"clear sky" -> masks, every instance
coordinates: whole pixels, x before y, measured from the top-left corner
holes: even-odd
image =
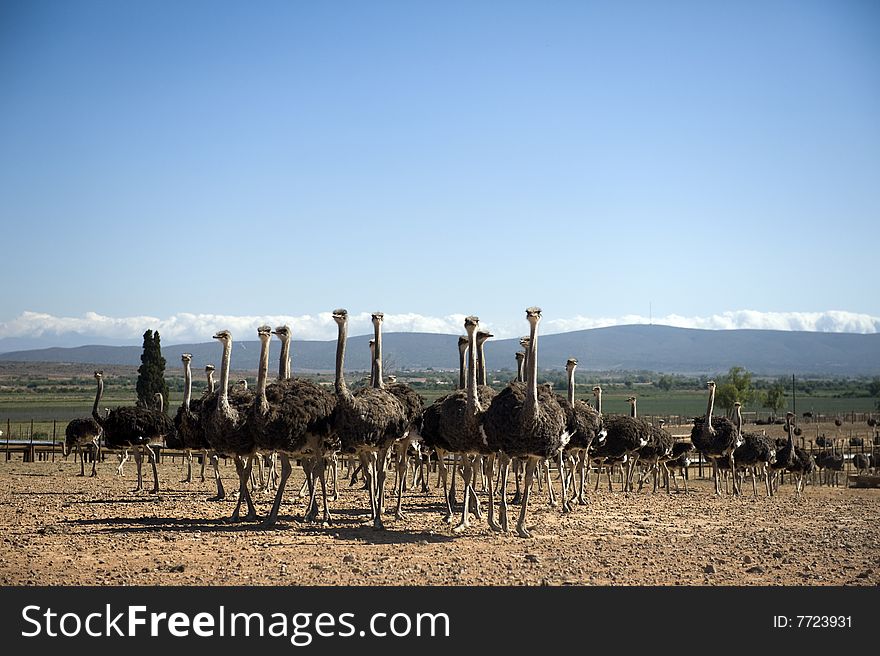
[[[864,331],[880,331],[880,294],[876,290],[880,210],[880,4],[871,1],[645,2],[150,2],[5,0],[0,6],[0,259],[0,338],[11,336],[39,312],[57,321],[136,317],[175,318],[206,315],[315,317],[336,307],[416,317],[411,329],[444,325],[472,312],[491,325],[524,331],[524,307],[538,304],[559,329],[630,317],[661,317],[776,316],[853,316]]]

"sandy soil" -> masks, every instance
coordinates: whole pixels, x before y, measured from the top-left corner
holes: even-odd
[[[302,473],[294,472],[278,526],[265,531],[252,524],[229,525],[222,520],[232,512],[233,502],[206,502],[213,491],[211,483],[181,484],[181,463],[160,465],[161,494],[133,493],[134,463],[128,463],[125,478],[115,477],[110,459],[99,467],[99,478],[78,478],[79,464],[67,462],[0,462],[3,549],[0,553],[0,585],[320,584],[547,585],[878,585],[880,574],[880,490],[807,486],[805,496],[796,501],[792,485],[784,485],[778,497],[753,499],[749,482],[744,498],[713,497],[709,481],[692,481],[690,494],[590,492],[589,503],[567,516],[549,507],[543,493],[530,508],[531,540],[491,532],[481,520],[464,536],[454,536],[442,520],[440,491],[408,494],[405,500],[406,520],[386,519],[386,532],[376,531],[366,521],[366,493],[341,484],[342,498],[334,504],[334,523],[329,527],[301,523],[303,502],[296,497]],[[268,513],[271,495],[257,495],[259,512]],[[228,488],[232,488],[233,467],[224,470]]]

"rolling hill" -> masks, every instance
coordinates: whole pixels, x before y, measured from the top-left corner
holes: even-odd
[[[738,364],[757,374],[880,375],[880,334],[861,334],[750,330],[702,330],[646,325],[627,325],[540,336],[539,359],[542,368],[562,368],[568,357],[577,357],[583,370],[643,370],[670,373],[693,373],[716,374]],[[457,336],[425,333],[388,333],[382,336],[385,354],[396,369],[457,369]],[[93,363],[97,365],[140,365],[141,346],[95,346],[51,348],[0,353],[0,361]],[[333,371],[336,341],[293,341],[293,371]],[[193,367],[197,370],[209,362],[218,363],[221,350],[216,342],[164,346],[162,351],[170,367],[180,367],[180,353],[193,353]],[[514,352],[520,348],[517,339],[489,340],[486,346],[487,362],[491,368],[515,368]],[[349,338],[346,359],[346,370],[366,370],[369,366],[367,334]],[[252,340],[234,342],[232,364],[234,369],[251,370],[256,368],[260,342]],[[277,357],[278,341],[273,341],[272,358]]]

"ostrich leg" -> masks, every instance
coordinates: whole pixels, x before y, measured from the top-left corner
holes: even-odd
[[[579,505],[586,505],[585,491],[586,477],[587,449],[585,449],[580,451],[578,460],[579,478],[579,485],[577,499]]]
[[[456,480],[459,467],[458,464],[459,455],[453,452],[452,457],[452,478],[448,494],[450,503],[454,505],[456,504]]]
[[[521,458],[512,459],[515,481],[515,491],[513,499],[511,501],[512,504],[520,504],[522,500],[521,489],[522,480],[523,462]]]
[[[310,494],[308,505],[309,509],[306,516],[307,521],[317,521],[318,510],[317,497],[317,480],[320,475],[320,470],[324,468],[323,459],[319,456],[310,459],[310,464],[308,474],[311,481],[309,486]],[[326,489],[324,489],[324,502],[326,505]]]
[[[560,450],[559,457],[559,464],[561,476],[560,475],[562,489],[560,498],[562,506],[562,513],[568,513],[572,512],[572,507],[568,498],[565,473],[564,458],[564,454],[562,450]]]
[[[338,485],[339,479],[339,466],[338,457],[334,454],[331,460],[331,470],[333,482],[333,500],[338,501],[340,497],[339,489]]]
[[[529,456],[526,461],[525,466],[525,476],[523,497],[521,507],[519,518],[516,529],[517,533],[520,537],[527,538],[533,537],[526,528],[525,522],[532,484],[534,480],[535,470],[539,459],[533,456]]]
[[[219,469],[219,457],[216,453],[211,456],[211,461],[214,472],[215,481],[217,488],[217,495],[208,499],[208,501],[223,501],[226,497]]]
[[[275,525],[278,515],[283,496],[283,493],[288,479],[292,471],[292,468],[287,454],[282,452],[280,455],[281,461],[281,472],[279,481],[271,511],[262,524],[262,528],[269,528]]]
[[[394,515],[396,519],[403,520],[404,516],[402,512],[402,500],[404,489],[404,484],[407,477],[407,472],[408,464],[406,442],[404,441],[398,448],[396,467],[398,483],[397,488],[397,500],[396,509]],[[415,488],[415,481],[413,481],[412,488]]]
[[[508,506],[506,494],[507,490],[507,484],[510,466],[510,457],[503,453],[500,456],[500,466],[501,470],[500,474],[501,482],[499,516],[501,531],[505,533],[509,532],[508,513]]]
[[[134,491],[143,491],[142,470],[143,453],[138,445],[134,450],[134,457],[136,465],[137,475],[137,485]]]
[[[733,492],[735,496],[739,496],[741,492],[739,488],[738,479],[736,473],[733,451],[731,451],[728,456],[732,481],[733,488]]]
[[[445,462],[446,452],[438,449],[437,454],[438,478],[438,482],[442,482],[443,493],[446,506],[446,513],[443,520],[450,525],[453,520],[453,513],[449,491],[448,482],[448,469]]]
[[[494,472],[495,468],[496,454],[493,453],[486,457],[486,472],[488,479],[488,511],[487,521],[490,529],[496,531],[501,531],[501,526],[495,521],[494,514]]]
[[[149,445],[144,445],[144,449],[146,452],[153,471],[154,483],[154,488],[150,492],[153,494],[158,494],[159,490],[159,484],[157,466],[157,459],[155,453]]]
[[[95,449],[95,456],[92,463],[92,471],[89,477],[97,477],[96,465],[101,456],[101,448],[97,437],[93,442]]]
[[[386,467],[387,457],[389,450],[387,446],[379,450],[377,460],[378,473],[376,478],[378,490],[377,503],[377,513],[382,514],[385,508],[385,485],[387,476]]]
[[[543,476],[546,480],[548,490],[549,504],[552,507],[558,507],[559,504],[556,499],[552,483],[550,468],[550,461],[549,458],[543,460],[543,465],[542,470]]]
[[[319,457],[319,461],[317,466],[318,478],[321,484],[323,507],[323,513],[322,526],[329,526],[331,523],[331,518],[329,510],[326,486],[326,463],[323,458]]]
[[[206,449],[202,451],[201,458],[200,479],[203,484],[205,481],[205,471],[207,462],[209,455]]]
[[[471,481],[474,469],[471,457],[467,454],[461,454],[462,464],[463,493],[462,516],[461,522],[452,529],[456,533],[460,533],[469,528],[470,524],[469,518],[470,512],[469,498],[472,490]]]
[[[77,444],[76,447],[78,455],[80,460],[81,468],[81,473],[77,476],[83,477],[85,476],[84,471],[84,454],[81,445]]]

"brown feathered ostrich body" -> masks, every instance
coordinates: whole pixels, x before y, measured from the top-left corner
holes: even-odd
[[[570,439],[564,451],[571,456],[574,462],[570,476],[573,493],[571,499],[563,499],[563,510],[570,510],[570,501],[576,499],[580,505],[586,504],[585,490],[586,468],[589,452],[594,443],[598,444],[605,443],[606,433],[600,413],[583,401],[575,399],[575,372],[579,361],[575,358],[569,358],[566,363],[566,369],[568,380],[567,397],[556,396],[566,416],[566,428],[570,435]],[[579,472],[579,487],[574,492],[574,466]]]
[[[286,484],[292,470],[290,457],[312,460],[312,464],[306,475],[316,474],[321,481],[324,492],[324,522],[329,524],[330,518],[327,502],[323,462],[324,444],[331,436],[331,417],[336,404],[334,396],[319,386],[307,380],[288,378],[268,384],[269,353],[272,330],[269,326],[262,326],[257,329],[261,347],[255,396],[253,405],[249,410],[245,425],[251,434],[255,448],[263,453],[277,452],[281,459],[281,475],[271,511],[265,522],[266,527],[276,523]],[[315,487],[313,479],[308,510],[309,515],[315,502]],[[286,354],[282,352],[280,375],[285,375]],[[282,345],[287,341],[282,336]]]
[[[490,451],[501,451],[502,492],[506,490],[506,483],[510,457],[519,457],[525,459],[525,480],[522,504],[516,531],[520,537],[531,537],[525,525],[529,497],[538,461],[542,458],[556,458],[568,441],[569,435],[566,429],[565,414],[548,386],[537,386],[537,327],[541,317],[541,308],[531,307],[525,311],[530,325],[530,336],[527,360],[527,382],[510,384],[496,396],[483,416],[483,427]],[[507,529],[507,509],[506,494],[502,494],[500,517],[503,531]]]
[[[753,493],[757,498],[756,474],[760,474],[764,480],[767,496],[771,496],[770,472],[769,468],[776,459],[776,449],[775,440],[764,434],[743,431],[743,422],[740,402],[735,402],[734,407],[734,419],[737,430],[743,442],[734,450],[734,458],[738,471],[750,470],[753,486]]]
[[[79,476],[84,476],[84,468],[83,447],[94,446],[94,457],[92,463],[91,477],[97,476],[96,463],[99,458],[100,440],[103,434],[103,429],[94,416],[98,414],[98,396],[96,395],[95,403],[92,413],[92,417],[74,419],[69,422],[65,430],[65,441],[62,451],[65,458],[70,454],[72,450],[76,449],[80,457],[81,469]]]
[[[634,396],[627,399],[631,405],[631,416],[615,415],[603,416],[604,426],[606,430],[606,441],[595,450],[594,456],[600,464],[604,463],[607,470],[609,491],[611,488],[611,471],[615,463],[619,463],[624,466],[623,483],[623,491],[630,491],[632,486],[632,476],[636,462],[639,456],[639,450],[647,445],[650,438],[652,429],[650,424],[646,421],[637,417],[637,411]],[[593,391],[597,399],[597,407],[601,414],[601,388],[596,387]],[[597,475],[596,487],[598,488],[599,476]]]
[[[399,400],[385,389],[369,387],[360,388],[354,395],[348,388],[344,376],[344,360],[348,315],[347,310],[339,309],[332,313],[338,327],[335,388],[337,404],[333,417],[333,427],[340,440],[342,452],[358,455],[368,483],[371,515],[376,528],[384,528],[379,505],[379,474],[381,469],[384,482],[384,463],[389,447],[404,433],[406,426],[406,412]]]
[[[461,458],[464,495],[461,521],[454,528],[454,532],[462,532],[470,526],[471,497],[476,495],[473,484],[476,459],[484,455],[489,456],[488,470],[490,481],[494,460],[494,453],[488,446],[481,426],[484,410],[488,405],[494,392],[486,386],[478,386],[477,355],[477,330],[480,320],[475,316],[468,316],[464,323],[468,341],[465,388],[457,390],[436,402],[426,413],[426,429],[433,440],[435,434],[442,437],[448,450]],[[493,485],[489,485],[490,503],[489,526],[498,531],[501,527],[495,521],[491,505],[494,499]],[[452,513],[451,504],[447,492],[447,508],[449,520]]]
[[[172,421],[163,411],[148,408],[123,406],[110,410],[103,417],[98,411],[98,406],[103,395],[104,384],[102,371],[94,371],[97,384],[96,398],[92,413],[95,420],[102,428],[105,445],[109,448],[119,449],[134,448],[138,477],[136,491],[143,490],[142,469],[143,454],[146,453],[152,466],[154,477],[154,487],[151,493],[158,493],[159,487],[155,453],[151,448],[151,444],[161,444],[167,435],[171,434],[174,429]]]
[[[256,451],[252,432],[244,424],[254,404],[255,393],[240,384],[230,388],[229,381],[232,346],[233,342],[231,333],[227,330],[221,330],[212,337],[222,344],[223,350],[220,379],[218,389],[204,398],[200,410],[200,421],[205,437],[211,448],[220,454],[234,458],[239,481],[239,497],[230,521],[239,521],[242,501],[246,502],[248,510],[245,520],[256,519],[257,515],[248,487],[254,455]]]
[[[732,422],[725,417],[714,417],[713,413],[716,385],[714,381],[707,381],[709,396],[706,417],[694,417],[694,425],[691,432],[691,440],[695,447],[701,454],[712,462],[716,496],[721,494],[720,483],[718,472],[718,461],[722,459],[727,460],[728,467],[731,472],[735,472],[734,450],[742,443],[738,431]],[[739,495],[739,487],[734,476],[734,493]]]
[[[665,421],[660,419],[657,424],[650,424],[648,443],[639,449],[639,462],[642,467],[643,474],[639,482],[639,491],[643,486],[644,482],[649,474],[653,475],[653,492],[656,492],[660,483],[660,463],[670,455],[674,442],[672,434],[664,428]]]

